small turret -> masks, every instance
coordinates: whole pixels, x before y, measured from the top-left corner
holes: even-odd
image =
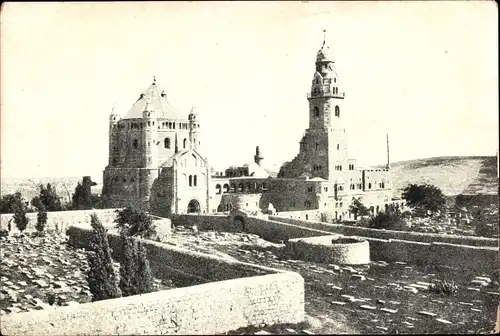
[[[260,150],[259,146],[256,146],[256,151],[254,157],[254,161],[257,165],[261,166],[264,159],[264,158],[261,153]]]

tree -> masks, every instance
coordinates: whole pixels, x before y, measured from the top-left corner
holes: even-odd
[[[362,216],[367,216],[371,214],[371,211],[361,202],[360,198],[354,198],[349,208],[349,211],[354,214],[356,220],[358,216],[364,217]]]
[[[47,213],[44,206],[43,208],[43,205],[39,208],[38,209],[37,218],[36,229],[39,235],[42,235],[44,231],[47,221]]]
[[[22,232],[25,230],[29,222],[29,220],[27,216],[26,215],[26,205],[21,197],[21,193],[16,193],[15,196],[14,201],[12,205],[14,212],[14,214],[13,219],[15,223],[17,228]]]
[[[148,214],[143,211],[137,210],[129,206],[122,210],[116,210],[117,216],[115,220],[116,226],[122,236],[137,236],[145,238],[149,238],[153,236],[155,232],[153,228],[153,220]]]
[[[136,288],[135,277],[137,273],[137,266],[136,262],[137,256],[137,247],[133,238],[129,237],[123,237],[122,240],[123,255],[122,260],[120,267],[120,288],[122,292],[123,296],[134,295]]]
[[[52,187],[50,183],[48,183],[46,188],[42,185],[44,184],[40,184],[40,195],[33,198],[31,204],[38,209],[43,205],[46,211],[61,211],[62,207],[60,199],[57,194],[55,188]]]
[[[14,213],[15,211],[17,202],[22,199],[21,194],[20,192],[17,192],[13,194],[8,194],[3,196],[0,201],[0,213]]]
[[[154,288],[154,281],[147,256],[147,251],[145,247],[142,243],[138,242],[137,247],[138,252],[137,255],[137,264],[138,268],[137,277],[136,281],[138,289],[138,294],[143,294],[152,292]]]
[[[444,195],[441,190],[437,187],[432,185],[427,184],[419,185],[413,184],[409,184],[404,190],[402,196],[407,202],[409,206],[414,208],[417,212],[424,215],[429,212],[433,215],[440,211],[444,209],[446,203],[446,199]]]
[[[147,258],[147,253],[145,247],[135,239],[130,237],[123,237],[123,257],[120,269],[120,287],[124,296],[148,293],[153,291],[154,287],[153,277],[149,266],[149,262]]]
[[[106,230],[105,229],[95,213],[91,215],[91,225],[93,230],[89,246],[89,250],[87,257],[89,268],[87,275],[90,290],[93,296],[92,300],[95,301],[121,297],[121,292],[119,288],[119,280],[113,267],[113,263]]]

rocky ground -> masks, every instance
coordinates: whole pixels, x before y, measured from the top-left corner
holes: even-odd
[[[23,237],[1,237],[0,264],[1,283],[0,300],[0,314],[19,313],[33,310],[48,309],[58,306],[66,306],[90,302],[92,297],[86,278],[87,263],[85,250],[72,248],[66,244],[66,237],[58,235],[48,235],[44,237],[27,236]],[[158,290],[176,287],[172,284],[155,280],[156,286]],[[51,307],[49,303],[52,296],[56,300]]]
[[[373,261],[370,265],[345,267],[292,260],[281,254],[281,245],[268,242],[255,235],[241,233],[195,232],[181,227],[175,230],[170,243],[201,252],[212,253],[234,259],[300,273],[305,278],[306,299],[307,329],[285,327],[281,328],[265,327],[256,332],[262,334],[268,332],[276,334],[339,333],[383,333],[387,334],[404,333],[488,333],[493,330],[496,318],[496,311],[499,299],[497,280],[486,274],[469,274],[464,270],[451,270],[435,265],[421,266],[407,265],[401,262],[391,263]],[[427,285],[435,280],[451,280],[456,282],[459,287],[458,294],[451,296],[430,293]],[[231,332],[242,334],[249,331]]]
[[[356,267],[346,267],[331,264],[327,265],[289,259],[281,253],[283,245],[270,243],[254,235],[242,233],[197,232],[177,227],[168,243],[201,252],[214,254],[227,258],[297,272],[305,278],[306,323],[294,325],[250,327],[228,332],[227,334],[252,334],[375,333],[488,333],[493,330],[499,297],[497,279],[487,274],[469,274],[464,270],[449,270],[435,265],[417,266],[400,263],[373,262],[368,265]],[[1,287],[0,314],[16,313],[40,309],[50,309],[49,294],[56,296],[56,305],[71,305],[92,301],[85,274],[87,268],[85,252],[68,246],[64,236],[49,236],[45,237],[1,237]],[[427,285],[436,279],[454,280],[460,288],[455,296],[440,295],[428,292]],[[159,290],[175,287],[175,284],[161,284],[157,281]]]

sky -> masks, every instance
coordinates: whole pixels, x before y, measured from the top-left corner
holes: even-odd
[[[389,133],[391,162],[437,156],[466,155],[496,155],[498,148],[498,10],[494,1],[364,2],[213,2],[3,3],[1,15],[0,45],[1,177],[58,177],[91,175],[94,180],[102,180],[102,172],[108,162],[108,119],[112,108],[123,116],[142,92],[152,83],[153,75],[178,113],[186,115],[195,105],[201,125],[202,153],[216,170],[252,161],[256,145],[260,146],[267,168],[278,170],[281,163],[293,159],[299,150],[299,142],[308,126],[308,102],[306,98],[315,70],[315,56],[323,41],[323,29],[327,30],[327,39],[336,61],[337,72],[346,95],[342,116],[347,123],[350,156],[363,165],[383,164],[386,160],[386,134]]]

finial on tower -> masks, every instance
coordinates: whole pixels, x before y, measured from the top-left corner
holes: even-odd
[[[156,77],[157,76],[153,75],[153,84],[157,83],[156,82]]]
[[[324,37],[323,41],[323,45],[322,45],[323,47],[326,43],[326,29],[323,29]]]

